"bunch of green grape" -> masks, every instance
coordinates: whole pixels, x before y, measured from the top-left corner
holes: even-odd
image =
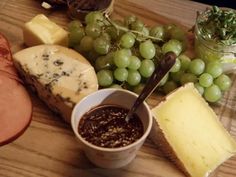
[[[178,56],[175,64],[167,76],[163,79],[162,84],[162,88],[165,93],[169,93],[178,87],[185,84],[189,82],[194,82],[195,87],[204,98],[209,102],[217,102],[221,97],[223,92],[229,89],[231,85],[231,79],[227,75],[223,73],[222,67],[220,63],[216,61],[211,61],[213,62],[206,63],[201,59],[198,58],[190,60],[190,58],[183,54]]]
[[[216,74],[217,70],[216,66],[212,64],[205,65],[203,61],[199,59],[191,61],[187,56],[182,54],[185,50],[186,46],[186,36],[184,31],[176,25],[158,25],[151,27],[146,26],[140,19],[133,15],[128,16],[121,20],[113,20],[99,12],[90,12],[85,18],[84,24],[77,20],[70,22],[68,26],[69,34],[69,46],[85,56],[92,64],[95,68],[99,85],[101,88],[108,87],[115,87],[128,89],[138,93],[142,90],[147,80],[152,74],[165,53],[171,51],[175,53],[178,57],[175,64],[168,75],[164,77],[160,84],[160,89],[166,93],[168,93],[179,86],[189,82],[194,82],[197,89],[203,94],[207,101],[214,102],[218,100],[221,96],[221,91],[227,90],[230,86],[231,82],[228,76],[224,75],[221,70],[220,74]]]

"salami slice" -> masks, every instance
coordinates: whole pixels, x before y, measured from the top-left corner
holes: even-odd
[[[8,59],[6,60],[12,61],[12,57],[10,49],[9,44],[6,38],[0,33],[0,57],[3,58]]]
[[[13,64],[12,57],[9,45],[5,37],[0,33],[0,146],[10,142],[14,140],[23,133],[28,126],[31,120],[32,114],[32,105],[31,100],[26,90],[22,84],[23,83],[19,77],[18,78],[17,72]]]

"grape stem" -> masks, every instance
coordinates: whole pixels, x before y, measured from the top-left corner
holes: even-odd
[[[147,35],[146,35],[141,32],[134,30],[129,29],[125,27],[119,25],[115,23],[109,18],[108,14],[105,13],[105,17],[108,22],[118,30],[120,30],[126,32],[130,32],[134,34],[142,36],[142,37],[150,39],[159,41],[163,41],[162,39]]]

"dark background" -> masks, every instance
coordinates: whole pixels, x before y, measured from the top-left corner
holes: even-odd
[[[236,0],[195,0],[195,1],[211,5],[216,5],[220,7],[227,7],[231,8],[236,9]]]

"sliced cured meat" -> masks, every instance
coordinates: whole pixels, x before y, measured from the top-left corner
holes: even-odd
[[[3,70],[0,69],[0,75],[4,76],[17,81],[23,84],[23,81],[17,76],[19,75],[16,75],[12,74],[7,71]],[[1,67],[1,63],[0,65]]]
[[[15,68],[13,64],[12,57],[9,45],[5,37],[0,33],[0,145],[3,145],[12,141],[22,134],[29,124],[32,116],[32,104],[29,96],[26,90],[22,84],[23,83],[19,77]]]
[[[13,140],[23,133],[24,130],[26,129],[30,122],[31,118],[32,110],[32,106],[30,98],[25,88],[18,82],[14,80],[4,76],[0,75],[0,130],[0,145],[6,144],[7,143]]]
[[[8,42],[4,36],[0,34],[0,71],[2,71],[9,74],[10,75],[12,75],[11,78],[16,78],[14,79],[19,80],[19,78],[17,74],[17,72],[14,66],[13,65],[12,56]]]
[[[12,61],[12,57],[10,49],[9,44],[6,38],[0,33],[0,57],[3,58],[7,59],[8,60]]]

